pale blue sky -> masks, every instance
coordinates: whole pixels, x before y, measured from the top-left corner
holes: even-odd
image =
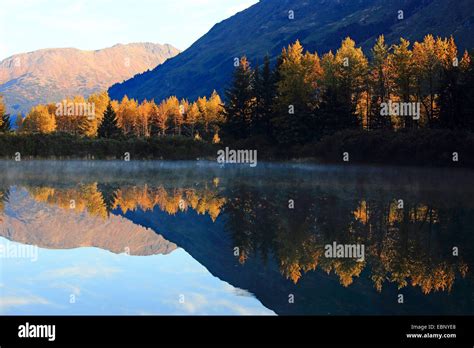
[[[258,2],[258,0],[68,0],[1,0],[0,13],[0,60],[17,53],[27,52],[43,48],[72,47],[83,49],[98,49],[112,46],[117,43],[143,42],[168,43],[183,50],[207,32],[213,25]]]
[[[2,258],[0,265],[0,315],[276,315],[273,311],[267,308],[251,294],[215,277],[183,249],[177,249],[166,255],[138,256],[118,255],[101,249],[88,247],[64,250],[38,248],[38,258],[34,263],[28,258]],[[0,242],[6,249],[19,248],[19,243],[9,241],[0,236]],[[71,294],[75,296],[75,303],[70,303]]]

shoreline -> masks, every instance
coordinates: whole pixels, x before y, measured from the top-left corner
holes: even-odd
[[[474,168],[474,133],[468,132],[437,129],[411,129],[397,132],[391,131],[363,131],[359,130],[343,131],[320,139],[312,143],[277,145],[272,141],[258,138],[222,142],[217,144],[181,136],[170,136],[146,138],[94,139],[64,134],[35,134],[31,135],[13,134],[0,134],[0,160],[22,161],[41,160],[66,161],[217,161],[221,150],[227,148],[235,150],[249,150],[258,152],[257,162],[296,163],[323,165],[346,165],[393,166],[431,168]]]

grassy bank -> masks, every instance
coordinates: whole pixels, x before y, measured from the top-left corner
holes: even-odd
[[[126,153],[130,154],[130,160],[164,159],[175,160],[193,160],[204,157],[215,157],[217,150],[216,146],[203,141],[198,141],[190,138],[180,137],[130,138],[117,139],[93,139],[65,134],[30,134],[26,135],[18,134],[0,134],[0,157],[6,159],[14,159],[16,152],[20,153],[22,159],[108,159],[123,159]]]
[[[154,159],[175,160],[216,159],[217,150],[227,146],[233,149],[258,149],[258,160],[306,160],[323,163],[345,163],[342,156],[346,151],[349,155],[349,163],[453,167],[474,167],[474,134],[469,132],[429,129],[394,131],[375,131],[369,132],[357,130],[340,132],[310,144],[287,146],[277,146],[270,141],[256,138],[217,145],[184,137],[131,138],[118,140],[110,139],[92,139],[64,134],[52,134],[48,135],[32,134],[27,135],[17,134],[0,134],[0,157],[6,159],[14,159],[16,153],[20,152],[22,159],[123,159],[126,152],[130,154],[130,160],[150,160]],[[455,151],[458,155],[458,162],[452,160]]]
[[[474,168],[474,133],[468,132],[431,129],[414,129],[395,132],[385,130],[377,131],[347,130],[325,137],[319,141],[310,144],[279,147],[275,146],[270,143],[256,139],[249,139],[245,141],[239,141],[229,146],[236,148],[244,148],[257,149],[259,159],[280,160],[305,160],[322,163],[345,163],[342,156],[346,151],[349,155],[349,163],[397,165],[449,167],[469,167]],[[453,161],[453,152],[458,152],[458,162]]]

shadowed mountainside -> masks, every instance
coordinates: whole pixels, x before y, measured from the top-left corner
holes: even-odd
[[[397,42],[401,36],[411,41],[420,40],[429,33],[445,37],[454,36],[461,50],[474,47],[474,38],[471,34],[474,24],[474,2],[467,0],[399,0],[395,1],[373,0],[261,0],[259,3],[216,25],[183,53],[151,71],[140,74],[129,80],[110,87],[109,93],[113,99],[121,99],[125,94],[138,100],[149,99],[161,100],[171,95],[192,100],[199,96],[208,95],[215,89],[222,95],[232,75],[234,59],[246,55],[253,64],[263,61],[263,57],[268,53],[273,59],[280,54],[283,47],[299,39],[308,51],[317,51],[321,54],[337,48],[345,37],[350,36],[367,51],[372,46],[379,35],[384,34],[388,44]],[[403,10],[403,20],[398,20],[399,10]],[[289,20],[289,11],[294,11],[294,20]]]

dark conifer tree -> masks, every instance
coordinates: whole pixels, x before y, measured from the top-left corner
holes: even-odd
[[[114,138],[120,135],[121,131],[117,124],[117,120],[115,112],[113,109],[111,104],[109,103],[105,112],[104,111],[104,116],[102,121],[98,129],[98,136],[101,138]]]
[[[10,115],[8,114],[4,114],[0,117],[2,118],[2,122],[0,128],[0,132],[6,133],[11,131],[12,130],[11,125]]]
[[[227,121],[223,130],[224,130],[225,135],[240,139],[248,138],[250,136],[252,124],[252,119],[254,115],[255,104],[253,86],[253,74],[246,57],[240,59],[239,66],[234,70],[232,85],[226,92],[227,102],[225,106],[225,113]]]
[[[265,57],[263,68],[260,73],[258,66],[255,70],[254,79],[255,103],[255,115],[253,125],[253,129],[255,134],[266,137],[270,137],[272,134],[271,125],[271,121],[273,108],[273,104],[276,93],[275,74],[272,70],[269,55]]]

